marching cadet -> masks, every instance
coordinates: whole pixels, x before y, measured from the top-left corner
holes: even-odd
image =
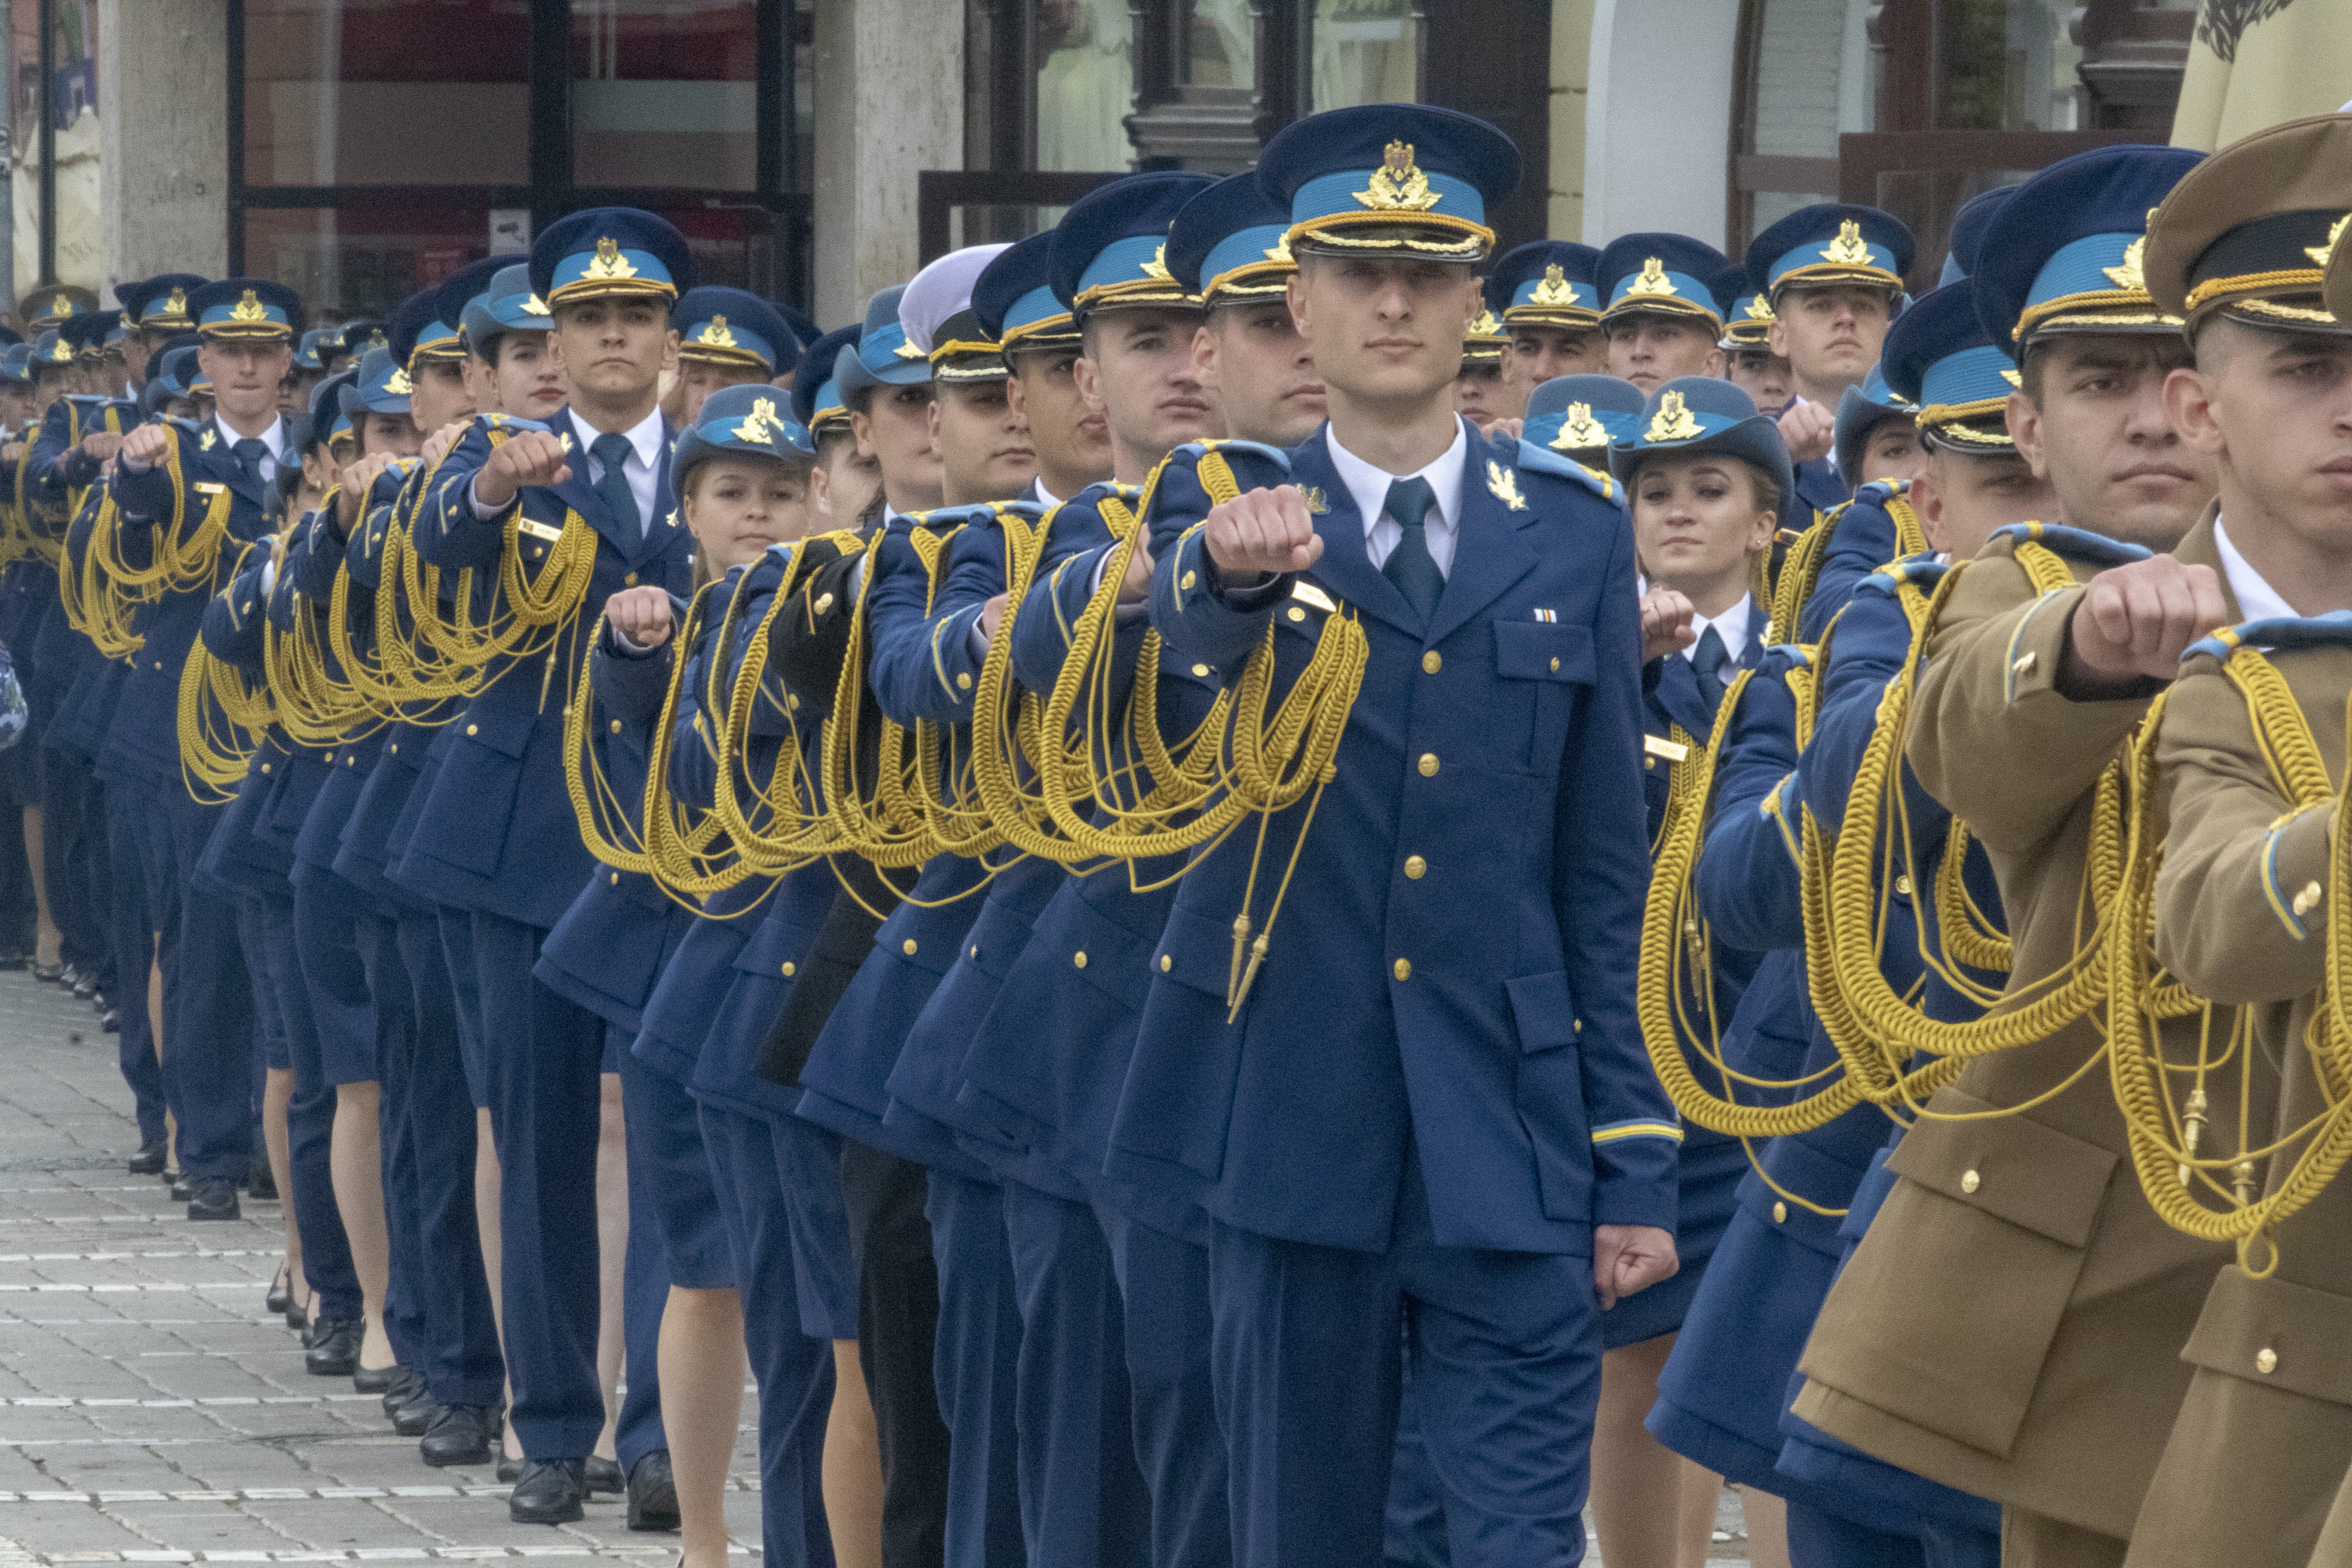
[[[1540,384],[1530,396],[1520,438],[1528,444],[1606,472],[1610,449],[1614,441],[1630,438],[1640,425],[1645,401],[1638,388],[1612,375],[1582,374],[1554,378]]]
[[[1725,354],[1725,377],[1748,394],[1760,410],[1785,408],[1794,390],[1788,362],[1770,347],[1771,304],[1755,289],[1744,265],[1734,264],[1714,279],[1713,289],[1726,325],[1717,345]]]
[[[685,426],[695,423],[703,399],[722,387],[749,384],[770,384],[779,369],[796,363],[800,345],[787,323],[772,305],[745,290],[706,284],[687,291],[673,309],[673,325],[679,333],[678,383],[682,396],[677,418]]]
[[[1120,483],[1139,483],[1161,456],[1181,443],[1218,429],[1215,397],[1202,383],[1192,347],[1202,316],[1154,267],[1164,272],[1165,220],[1181,202],[1172,200],[1159,232],[1126,235],[1116,256],[1085,255],[1074,243],[1058,238],[1053,251],[1055,296],[1080,316],[1085,349],[1075,368],[1076,386],[1087,408],[1102,412],[1108,422],[1114,475]],[[1136,191],[1156,190],[1187,198],[1206,187],[1205,177],[1170,171],[1142,176],[1144,186],[1120,183],[1121,201],[1134,201]],[[1097,268],[1099,281],[1080,269]],[[1068,234],[1066,216],[1056,236]]]
[[[23,330],[36,338],[44,331],[56,329],[70,317],[97,310],[97,294],[78,285],[45,284],[26,296],[19,303],[16,318],[24,324]]]
[[[931,433],[928,405],[934,392],[929,359],[908,346],[898,314],[903,284],[882,290],[869,300],[860,334],[836,356],[835,383],[845,404],[860,458],[878,464],[885,520],[940,505],[940,461]],[[836,521],[846,527],[850,520],[836,516]]]
[[[1870,206],[1820,204],[1800,209],[1772,225],[1750,242],[1746,258],[1748,274],[1762,291],[1773,316],[1767,337],[1771,353],[1788,360],[1795,400],[1782,415],[1783,435],[1798,465],[1799,491],[1816,511],[1826,511],[1850,497],[1856,479],[1822,460],[1831,457],[1833,416],[1845,389],[1859,384],[1876,363],[1913,258],[1915,243],[1908,228],[1890,215]]]
[[[1454,393],[1456,411],[1469,418],[1484,433],[1498,419],[1515,416],[1502,385],[1501,361],[1505,339],[1501,323],[1490,307],[1483,306],[1465,334],[1461,368],[1457,375]]]
[[[1987,334],[2013,347],[2021,384],[2007,402],[2009,432],[2068,522],[2003,531],[1965,568],[1935,627],[1913,700],[1906,758],[1927,792],[1963,820],[1991,858],[2014,951],[2007,997],[2040,996],[2078,965],[2078,910],[2105,773],[2186,645],[2222,616],[2210,529],[2192,526],[2213,489],[2212,461],[2179,440],[2162,406],[2163,379],[2188,357],[2174,321],[2147,299],[2140,267],[2147,216],[2197,159],[2184,151],[2119,146],[2054,163],[2017,192],[1987,227],[1970,279]],[[2080,1072],[2102,1042],[2097,1022],[2082,1015],[2053,1032],[1972,1059],[1956,1082],[1937,1091],[1888,1162],[1899,1178],[1825,1301],[1805,1354],[1795,1415],[1891,1464],[2000,1504],[2004,1563],[2117,1563],[2188,1379],[2177,1358],[2222,1251],[2167,1229],[2122,1166],[2127,1134],[2110,1087]],[[2237,1124],[2236,1090],[2216,1086],[2216,1127]]]
[[[633,209],[599,207],[549,225],[531,248],[531,283],[552,314],[551,346],[570,374],[570,401],[547,429],[506,432],[479,421],[443,458],[415,515],[415,549],[444,572],[509,564],[547,585],[548,600],[501,606],[532,633],[537,647],[491,667],[448,732],[394,879],[423,899],[469,911],[487,1089],[501,1171],[500,1282],[515,1427],[526,1455],[509,1505],[517,1522],[561,1522],[581,1518],[588,1460],[606,1424],[596,1364],[597,1249],[582,1244],[594,1226],[603,1020],[549,989],[531,973],[548,932],[594,869],[562,787],[563,708],[605,596],[646,576],[676,592],[687,586],[692,538],[675,524],[667,481],[670,434],[656,405],[660,372],[676,347],[667,315],[688,268],[684,239],[662,219]]]
[[[207,539],[209,518],[223,517],[226,539],[249,542],[263,528],[262,491],[293,455],[276,399],[302,323],[302,303],[292,291],[267,279],[228,279],[190,292],[187,304],[204,341],[198,356],[215,394],[215,418],[200,431],[179,426],[142,425],[121,439],[109,491],[122,521],[110,543],[133,569],[152,568],[160,551],[171,552],[173,578],[194,584],[142,607],[136,626],[142,641],[118,697],[100,759],[100,774],[140,816],[145,879],[163,985],[163,1062],[167,1081],[177,1088],[178,1145],[192,1218],[235,1219],[238,1213],[236,1185],[252,1169],[253,1000],[236,931],[190,896],[190,878],[220,809],[192,801],[181,777],[176,719],[182,670],[216,584],[221,535]]]
[[[2347,737],[2344,615],[2352,605],[2346,476],[2352,464],[2352,273],[2334,258],[2352,186],[2341,174],[2352,118],[2342,114],[2292,121],[2227,146],[2185,177],[2150,220],[2145,269],[2158,309],[2185,315],[2195,363],[2168,383],[2168,406],[2187,444],[2218,464],[2220,492],[2210,526],[2237,626],[2191,646],[2165,703],[2156,748],[2165,851],[2155,889],[2155,955],[2167,971],[2215,1005],[2245,1006],[2258,1071],[2281,1075],[2275,1129],[2253,1128],[2250,1142],[2273,1145],[2264,1195],[2275,1203],[2308,1154],[2304,1130],[2339,1112],[2329,1082],[2336,1026],[2314,1016],[2334,1005],[2326,954],[2328,897],[2346,891],[2332,872]],[[2327,1371],[2339,1327],[2352,1321],[2352,1280],[2344,1261],[2347,1188],[2337,1179],[2298,1209],[2247,1236],[2235,1264],[2221,1268],[2180,1355],[2192,1370],[2187,1396],[2133,1527],[2128,1563],[2156,1565],[2231,1561],[2302,1565],[2352,1460],[2352,1407]],[[2267,738],[2293,721],[2242,686],[2245,667],[2270,663],[2308,739],[2302,750]],[[2315,760],[2326,771],[2290,788],[2281,766]],[[2314,262],[2323,257],[2325,293],[2313,300]],[[2198,1211],[2211,1205],[2192,1187],[2182,1195]]]
[[[1291,204],[1292,308],[1326,385],[1331,422],[1286,462],[1225,447],[1245,493],[1217,507],[1193,479],[1180,500],[1163,473],[1150,615],[1174,658],[1238,668],[1271,630],[1278,675],[1293,683],[1319,637],[1361,637],[1367,662],[1308,824],[1296,807],[1203,853],[1185,879],[1150,966],[1151,984],[1111,1144],[1112,1174],[1189,1190],[1207,1207],[1217,1393],[1232,1453],[1236,1561],[1356,1564],[1377,1558],[1407,1359],[1457,1564],[1577,1560],[1599,1365],[1599,1310],[1672,1274],[1675,1121],[1643,1056],[1631,1003],[1643,866],[1638,804],[1639,671],[1632,541],[1620,511],[1580,468],[1528,464],[1524,446],[1480,438],[1451,407],[1462,340],[1479,305],[1475,269],[1494,239],[1482,214],[1517,182],[1517,153],[1491,125],[1434,108],[1376,104],[1313,116],[1267,144],[1259,178]],[[1537,825],[1496,837],[1496,821]]]
[[[1595,278],[1601,252],[1591,247],[1570,241],[1540,240],[1518,247],[1497,258],[1483,287],[1486,306],[1499,320],[1505,340],[1500,362],[1507,416],[1520,416],[1535,386],[1561,375],[1601,373],[1608,368],[1611,347],[1601,328],[1601,299]]]
[[[1717,344],[1724,328],[1717,302],[1703,279],[1718,275],[1728,264],[1719,252],[1697,240],[1681,235],[1643,233],[1621,237],[1603,248],[1594,265],[1594,285],[1604,302],[1599,320],[1608,343],[1607,373],[1634,384],[1647,398],[1668,380],[1693,375],[1720,375],[1724,355]]]
[[[1076,368],[1084,342],[1068,310],[1055,297],[1047,279],[1053,229],[1023,239],[992,260],[971,287],[974,321],[983,337],[994,342],[1011,374],[1004,384],[1013,413],[1026,421],[1037,474],[1024,497],[1048,510],[1111,475],[1112,452],[1108,424],[1100,410],[1087,405],[1077,386]]]
[[[139,282],[116,286],[116,298],[131,326],[123,345],[128,381],[134,391],[142,387],[149,378],[152,361],[170,339],[194,327],[187,307],[188,294],[207,280],[194,273],[163,273]]]
[[[1628,497],[1635,546],[1649,588],[1643,599],[1645,656],[1653,652],[1650,623],[1670,625],[1677,646],[1644,661],[1644,776],[1649,843],[1658,843],[1676,769],[1702,765],[1727,687],[1761,662],[1770,621],[1766,568],[1774,537],[1801,511],[1778,429],[1733,385],[1695,375],[1664,383],[1610,451],[1611,468]],[[1602,1381],[1592,1448],[1592,1512],[1604,1559],[1671,1568],[1709,1533],[1722,1479],[1663,1447],[1643,1429],[1668,1354],[1732,1214],[1734,1193],[1748,1165],[1738,1139],[1685,1127],[1677,1160],[1676,1274],[1601,1314]],[[1760,956],[1726,942],[1711,946],[1709,972],[1686,977],[1676,1010],[1693,1020],[1732,1017]]]
[[[1863,381],[1843,392],[1833,425],[1832,447],[1834,464],[1841,474],[1854,476],[1856,484],[1874,479],[1906,484],[1916,478],[1925,455],[1915,421],[1916,407],[1892,392],[1879,367],[1875,366]]]
[[[1202,301],[1204,315],[1193,341],[1193,355],[1202,384],[1220,407],[1224,435],[1286,449],[1311,435],[1326,416],[1323,387],[1288,310],[1287,279],[1296,268],[1281,242],[1288,214],[1265,197],[1253,175],[1234,175],[1189,199],[1170,231],[1167,266]]]
[[[565,377],[547,346],[550,320],[544,303],[531,291],[528,264],[514,264],[495,271],[486,288],[467,300],[460,328],[467,353],[463,373],[470,407],[543,422],[564,406]]]
[[[910,344],[931,359],[933,395],[929,412],[930,439],[942,462],[942,493],[951,504],[1030,497],[1036,491],[1037,458],[1029,426],[1022,411],[1013,407],[1008,389],[1010,372],[992,341],[982,340],[971,300],[972,285],[986,265],[1010,247],[969,247],[950,271],[918,273],[925,286],[919,290],[911,280],[899,311]]]

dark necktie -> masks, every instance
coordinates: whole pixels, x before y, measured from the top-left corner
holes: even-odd
[[[1428,549],[1424,519],[1436,501],[1432,489],[1426,480],[1417,476],[1391,482],[1382,511],[1400,524],[1402,534],[1381,570],[1420,616],[1426,620],[1433,611],[1443,593],[1444,579]]]
[[[1693,671],[1706,710],[1710,718],[1716,713],[1726,689],[1719,672],[1727,657],[1725,645],[1716,626],[1711,624],[1706,626],[1695,649],[1692,660]]]
[[[625,537],[634,542],[642,532],[642,518],[625,472],[625,464],[633,450],[625,435],[609,433],[598,436],[590,449],[604,469],[593,489],[620,524]]]
[[[242,475],[257,489],[263,484],[262,461],[269,453],[265,442],[258,438],[247,437],[237,440],[233,445],[232,451]]]

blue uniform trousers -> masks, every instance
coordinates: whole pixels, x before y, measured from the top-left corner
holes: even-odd
[[[269,990],[284,1026],[294,1089],[288,1109],[291,1201],[302,1245],[304,1273],[316,1295],[309,1312],[312,1320],[353,1321],[363,1316],[362,1298],[332,1186],[330,1152],[336,1096],[320,1071],[318,1042],[295,948],[292,902],[288,899],[255,898],[243,900],[251,946],[258,953]]]
[[[822,1498],[823,1449],[835,1389],[830,1336],[808,1333],[791,1217],[795,1201],[786,1184],[780,1138],[793,1130],[704,1100],[697,1107],[704,1147],[737,1267],[747,1351],[757,1389],[763,1552],[772,1568],[812,1568],[834,1561]]]
[[[1106,1235],[1090,1206],[1008,1180],[1001,1190],[1021,1322],[1015,1398],[1021,1516],[1032,1568],[1143,1568],[1151,1562],[1151,1500],[1138,1463],[1133,1412],[1125,1362],[1127,1333],[1118,1282]]]
[[[1141,1223],[1106,1205],[1097,1211],[1123,1300],[1125,1359],[1131,1404],[1133,1447],[1151,1500],[1151,1560],[1158,1568],[1229,1563],[1233,1545],[1225,1436],[1218,1419],[1212,1359],[1213,1337],[1208,1248]]]
[[[1389,1250],[1373,1254],[1277,1239],[1217,1222],[1210,1244],[1215,1374],[1231,1458],[1235,1561],[1251,1568],[1353,1567],[1380,1561],[1402,1383],[1409,1356],[1420,1430],[1444,1509],[1449,1555],[1455,1568],[1529,1568],[1581,1563],[1591,1439],[1600,1385],[1601,1346],[1588,1258],[1441,1247],[1435,1243],[1417,1161],[1408,1161]]]
[[[990,1568],[1024,1561],[1018,1477],[1018,1437],[1013,1417],[1022,1326],[1006,1231],[1003,1188],[934,1166],[929,1173],[925,1214],[929,1220],[940,1294],[933,1370],[940,1412],[950,1433],[945,1563],[950,1568]]]
[[[243,1180],[249,1173],[253,1142],[252,1064],[256,1049],[251,984],[233,911],[219,894],[197,883],[197,864],[223,808],[198,805],[175,779],[125,805],[149,816],[152,826],[147,877],[150,917],[161,920],[164,1079],[178,1121],[178,1152],[182,1170],[191,1178]]]
[[[356,950],[362,963],[376,1026],[376,1077],[379,1086],[380,1169],[383,1191],[390,1259],[384,1315],[386,1331],[400,1365],[420,1369],[432,1358],[424,1277],[425,1263],[417,1198],[419,1173],[415,1152],[409,1092],[416,1052],[416,1024],[412,990],[398,947],[396,922],[360,898],[352,911]],[[301,889],[305,881],[342,881],[332,874],[299,861],[295,871],[298,919],[304,907]]]
[[[531,976],[546,931],[478,910],[470,918],[484,1081],[502,1174],[500,1217],[505,1342],[513,1394],[512,1421],[529,1458],[544,1461],[589,1456],[602,1433],[604,1413],[595,1362],[599,1296],[595,1184],[604,1021],[552,993]],[[466,978],[461,965],[451,965],[462,1010]]]
[[[458,1047],[457,1013],[438,920],[430,912],[404,913],[397,921],[397,942],[412,988],[415,1032],[404,1100],[410,1156],[416,1171],[415,1199],[426,1351],[421,1368],[435,1399],[442,1405],[493,1405],[501,1400],[505,1371],[481,1249],[476,1207],[477,1120]]]

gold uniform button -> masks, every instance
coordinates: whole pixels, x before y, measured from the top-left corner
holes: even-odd
[[[468,736],[472,736],[478,734],[478,726],[469,722],[466,731]]]
[[[821,615],[829,611],[834,602],[834,595],[828,592],[819,595],[814,602],[814,608],[815,613]]]
[[[1910,878],[1906,875],[1898,875],[1895,884],[1896,894],[1906,898],[1912,895],[1913,885]]]
[[[1197,678],[1206,678],[1211,673],[1210,667],[1203,663],[1195,663],[1192,668],[1192,674]]]
[[[1423,777],[1434,776],[1438,772],[1440,767],[1439,758],[1433,752],[1423,754],[1418,761],[1418,770]]]
[[[908,938],[902,942],[902,952],[907,955],[911,956],[917,953],[918,944],[915,939]]]
[[[346,757],[347,766],[355,766],[355,757]]]
[[[1078,951],[1074,955],[1074,967],[1082,970],[1087,966],[1087,956],[1084,951]]]
[[[2256,1353],[2255,1365],[2258,1372],[2266,1375],[2273,1373],[2278,1365],[2279,1359],[2275,1350],[2265,1346]]]
[[[781,973],[786,977],[792,977],[796,972],[796,964],[791,961],[784,961],[781,966]]]
[[[614,720],[610,722],[611,732],[617,733],[622,731],[623,726],[622,721]]]
[[[1172,969],[1172,957],[1166,955],[1161,955],[1159,961],[1159,967],[1162,973],[1170,973]]]
[[[1400,982],[1409,980],[1413,968],[1408,959],[1399,958],[1393,963],[1392,971],[1395,979]]]
[[[610,882],[616,886],[619,879],[618,872],[614,871],[610,874]]]
[[[969,950],[969,956],[976,960],[980,957],[980,947],[974,943]]]
[[[2307,883],[2296,895],[2292,902],[2293,912],[2299,918],[2306,914],[2324,900],[2325,890],[2321,883],[2315,879]]]
[[[1644,756],[1643,763],[1645,770],[1654,770],[1656,760],[1654,756]]]
[[[1785,1224],[1789,1213],[1785,1202],[1776,1201],[1772,1210],[1773,1219],[1776,1224]]]
[[[969,689],[972,684],[971,678],[968,672],[959,672],[956,678],[956,683],[959,689]]]
[[[397,742],[390,743],[389,750],[392,753],[396,754],[398,749]]]
[[[637,573],[631,572],[625,574],[624,581],[625,586],[635,586],[639,580]]]
[[[2036,662],[2036,654],[2032,651],[2029,650],[2013,661],[2011,668],[2013,675],[2022,676],[2031,672]]]
[[[1978,1171],[1971,1169],[1965,1172],[1960,1180],[1960,1188],[1964,1194],[1972,1194],[1979,1191],[1981,1184],[1981,1176]]]
[[[1403,866],[1403,872],[1408,879],[1421,879],[1426,873],[1426,862],[1423,857],[1415,855],[1407,858]]]
[[[261,771],[266,774],[271,771],[271,764],[266,763],[261,765]]]
[[[1549,661],[1549,671],[1557,674],[1560,668],[1560,659],[1557,657],[1553,657]]]
[[[1294,623],[1303,622],[1307,617],[1307,612],[1301,607],[1294,605],[1287,610],[1287,618]]]
[[[1185,591],[1191,591],[1196,584],[1196,573],[1188,570],[1180,580],[1180,588]]]
[[[1422,656],[1421,666],[1425,673],[1433,675],[1439,672],[1443,665],[1442,654],[1435,650],[1428,650]]]

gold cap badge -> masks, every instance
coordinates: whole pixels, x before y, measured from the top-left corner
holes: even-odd
[[[1767,297],[1760,293],[1748,298],[1743,308],[1745,315],[1751,321],[1768,322],[1776,319]]]
[[[382,390],[394,395],[406,396],[414,393],[414,384],[404,369],[395,366]]]
[[[1874,264],[1870,250],[1861,233],[1858,221],[1850,219],[1842,222],[1837,238],[1819,253],[1822,258],[1832,264],[1849,266],[1868,266]]]
[[[637,270],[622,254],[616,241],[608,236],[597,240],[593,256],[583,275],[585,279],[599,280],[624,279],[637,276]]]
[[[1562,429],[1550,444],[1555,449],[1565,450],[1605,446],[1611,441],[1608,432],[1592,416],[1591,405],[1581,402],[1572,402],[1567,407]]]
[[[1542,278],[1534,289],[1529,303],[1544,307],[1563,307],[1575,305],[1577,301],[1575,287],[1565,276],[1561,265],[1547,265]]]
[[[2352,214],[2335,220],[2325,241],[2321,246],[2305,247],[2305,252],[2316,265],[2324,268],[2329,265],[2335,247],[2348,225],[2352,225]]]
[[[528,295],[521,308],[524,313],[530,315],[551,316],[551,311],[545,302],[535,292]]]
[[[2117,266],[2102,268],[2103,273],[2118,290],[2145,292],[2146,289],[2143,261],[2147,236],[2143,235],[2129,242]]]
[[[1468,332],[1472,338],[1501,336],[1502,328],[1490,309],[1482,306],[1481,311],[1472,323]]]
[[[1140,269],[1143,275],[1151,279],[1163,281],[1174,281],[1165,264],[1165,245],[1163,241],[1155,251],[1152,257],[1141,263]]]
[[[184,317],[187,306],[185,289],[175,287],[171,289],[165,303],[165,313]]]
[[[1628,288],[1628,296],[1676,296],[1678,290],[1664,272],[1661,258],[1651,257],[1645,259],[1642,272]]]
[[[772,444],[781,434],[781,424],[773,400],[767,398],[757,398],[744,421],[730,433],[737,438],[763,444]]]
[[[698,344],[715,348],[734,348],[738,345],[723,314],[715,314],[698,333],[696,341]]]
[[[1371,172],[1366,190],[1353,194],[1355,199],[1368,210],[1424,212],[1439,205],[1443,195],[1431,190],[1426,174],[1416,167],[1414,145],[1393,140],[1385,147],[1382,165]]]
[[[1645,438],[1653,442],[1677,442],[1694,439],[1703,435],[1703,431],[1686,406],[1684,394],[1677,392],[1669,392],[1663,395],[1658,411],[1648,426]]]
[[[267,310],[258,299],[256,290],[248,289],[244,291],[241,299],[232,310],[230,319],[235,322],[247,323],[263,321],[268,319]]]
[[[1265,249],[1263,253],[1266,260],[1286,266],[1295,265],[1295,258],[1289,247],[1286,237],[1274,247]]]

